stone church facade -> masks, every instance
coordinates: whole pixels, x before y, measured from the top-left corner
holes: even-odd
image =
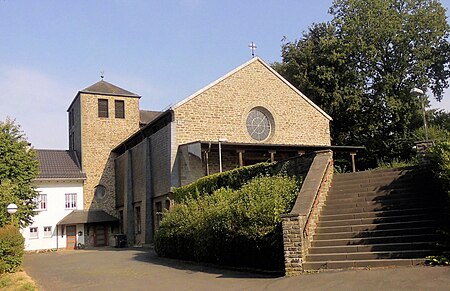
[[[154,232],[157,228],[164,208],[171,206],[168,195],[173,188],[188,184],[205,175],[218,172],[221,166],[226,170],[263,161],[280,160],[310,151],[331,148],[329,123],[332,119],[317,106],[285,80],[260,58],[256,57],[226,75],[163,112],[154,112],[139,110],[139,96],[108,83],[103,80],[79,92],[69,107],[69,137],[70,149],[77,152],[86,180],[84,184],[84,209],[103,210],[119,218],[119,224],[115,232],[125,233],[130,244],[144,244],[152,242]]]

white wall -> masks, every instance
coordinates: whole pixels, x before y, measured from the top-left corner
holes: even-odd
[[[25,250],[36,250],[47,249],[66,248],[66,232],[65,227],[59,226],[57,231],[56,224],[75,209],[65,209],[65,193],[77,193],[77,210],[83,210],[83,182],[57,181],[59,182],[36,182],[35,184],[36,190],[42,194],[47,194],[47,209],[37,211],[37,215],[33,216],[33,223],[27,227],[21,230],[22,234],[25,239]],[[30,238],[30,227],[38,227],[38,238]],[[44,237],[44,226],[52,226],[52,234],[48,237]],[[83,231],[83,237],[77,237],[83,244],[84,240],[84,228],[83,224],[77,225],[77,231]]]

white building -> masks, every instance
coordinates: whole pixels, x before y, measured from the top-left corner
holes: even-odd
[[[37,150],[37,156],[39,163],[39,174],[34,183],[35,188],[40,193],[36,201],[36,214],[33,218],[33,223],[20,231],[25,239],[25,250],[57,249],[60,248],[74,248],[77,243],[84,243],[84,224],[64,225],[59,226],[57,223],[75,210],[83,210],[83,183],[85,176],[81,171],[76,156],[73,151],[59,150]]]

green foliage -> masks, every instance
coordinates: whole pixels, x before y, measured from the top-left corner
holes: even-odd
[[[293,178],[278,175],[271,177],[266,176],[254,178],[239,189],[222,188],[215,190],[213,194],[201,196],[196,199],[189,198],[178,204],[165,213],[159,229],[156,234],[155,241],[155,250],[160,256],[238,266],[253,267],[274,270],[282,270],[284,261],[280,214],[289,212],[293,206],[299,189],[298,182]]]
[[[429,122],[430,126],[435,126],[448,132],[450,132],[450,112],[447,112],[441,109],[432,109],[428,111],[427,112],[427,119]]]
[[[0,229],[0,274],[7,273],[11,273],[17,271],[21,265],[23,258],[24,239],[17,227],[7,225]]]
[[[419,162],[416,158],[414,158],[408,161],[403,161],[395,159],[390,162],[379,161],[378,164],[378,168],[400,168],[405,167],[416,166],[420,163]]]
[[[422,125],[420,100],[409,93],[413,87],[425,89],[429,88],[437,100],[441,100],[444,89],[448,87],[448,79],[450,75],[450,44],[448,40],[450,28],[446,20],[445,9],[437,0],[376,0],[372,1],[356,0],[335,0],[330,10],[333,20],[327,23],[313,24],[300,40],[292,42],[285,41],[282,46],[282,63],[275,63],[273,67],[329,114],[334,118],[331,127],[332,139],[336,145],[364,145],[367,149],[367,154],[362,161],[366,167],[375,167],[378,160],[409,159],[414,153],[411,149],[414,141],[413,132]]]
[[[259,175],[268,175],[273,174],[274,170],[273,164],[269,163],[259,163],[254,165],[237,168],[232,170],[203,177],[188,185],[175,189],[171,195],[171,198],[178,202],[188,198],[196,198],[203,195],[212,193],[216,190],[225,187],[232,189],[239,189],[244,184],[253,178]]]
[[[429,151],[429,157],[431,161],[432,170],[434,174],[439,180],[442,186],[443,190],[447,192],[449,205],[450,207],[450,141],[445,141],[441,142],[437,142]],[[433,256],[427,257],[427,263],[433,265],[449,265],[450,259],[450,232],[449,225],[448,225],[439,231],[446,239],[438,246],[441,250],[442,254],[439,256]]]
[[[35,153],[29,146],[27,141],[19,125],[8,119],[4,122],[0,122],[0,194],[0,227],[11,222],[10,218],[6,211],[7,204],[14,203],[19,207],[17,212],[14,216],[16,225],[25,226],[30,223],[35,206],[33,200],[36,196],[36,191],[32,188],[31,184],[38,172],[38,163],[35,157]]]
[[[426,259],[425,263],[431,265],[439,265],[446,266],[450,265],[450,258],[447,256],[427,256]]]
[[[437,142],[429,151],[429,157],[431,160],[432,170],[434,174],[440,181],[444,190],[450,195],[450,141],[445,141],[443,142]]]

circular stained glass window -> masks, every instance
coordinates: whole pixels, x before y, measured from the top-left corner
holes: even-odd
[[[271,132],[272,126],[271,122],[271,118],[269,117],[269,113],[261,108],[253,108],[249,113],[246,122],[247,130],[250,136],[254,139],[258,141],[262,141],[268,138]]]

